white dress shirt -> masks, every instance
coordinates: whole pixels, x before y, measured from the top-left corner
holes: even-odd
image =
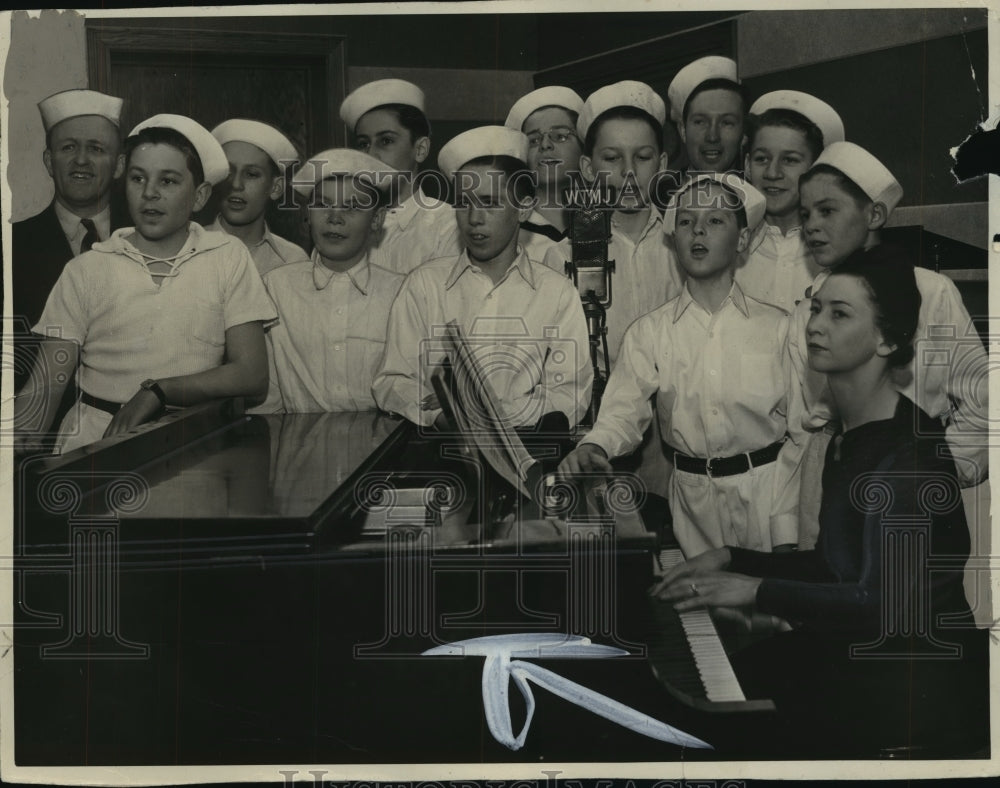
[[[267,333],[271,372],[269,397],[256,412],[307,412],[368,410],[376,407],[371,391],[372,382],[384,350],[389,311],[404,277],[370,263],[367,257],[346,272],[338,273],[326,268],[315,251],[311,260],[275,268],[264,277],[264,283],[278,311],[279,320]]]
[[[820,270],[814,261],[802,235],[800,226],[783,233],[779,227],[764,222],[751,239],[749,255],[745,263],[737,268],[735,277],[745,294],[760,301],[777,306],[789,313],[793,311],[797,302],[805,298],[804,293]]]
[[[270,230],[265,223],[263,238],[255,244],[247,247],[258,271],[262,277],[270,271],[276,268],[287,264],[309,260],[309,256],[302,248],[288,240],[274,234]],[[230,234],[218,219],[206,226],[206,229]]]
[[[497,285],[466,254],[430,261],[407,277],[391,310],[384,362],[375,379],[373,389],[378,406],[424,426],[432,425],[441,409],[421,410],[420,401],[434,390],[430,381],[434,364],[441,361],[444,344],[441,337],[443,327],[453,319],[461,327],[488,377],[502,414],[510,427],[534,425],[547,412],[562,411],[574,427],[589,407],[592,377],[587,330],[579,296],[568,279],[532,262],[520,247],[517,257]]]
[[[399,206],[387,210],[382,228],[370,252],[370,258],[373,263],[393,272],[407,274],[427,261],[441,257],[457,255],[462,251],[454,208],[441,200],[432,199],[420,193],[412,195]]]
[[[790,435],[776,461],[734,476],[714,477],[673,470],[670,501],[675,534],[686,557],[728,544],[766,551],[776,545],[797,543],[798,475],[804,435],[801,430],[791,430],[787,421],[792,374],[786,355],[788,317],[781,310],[745,296],[735,282],[723,304],[711,315],[694,300],[686,286],[677,297],[636,321],[628,330],[593,430],[581,442],[598,444],[613,458],[637,448],[652,417],[650,398],[655,392],[658,421],[664,440],[677,451],[699,458],[728,457],[764,448]]]

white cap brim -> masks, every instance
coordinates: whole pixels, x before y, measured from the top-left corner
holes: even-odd
[[[829,144],[813,164],[811,169],[821,165],[829,166],[839,171],[852,181],[874,202],[882,202],[890,214],[900,202],[903,195],[902,187],[885,165],[873,155],[862,147],[850,142],[843,141]]]
[[[677,207],[681,197],[699,184],[712,183],[722,184],[738,196],[747,221],[747,228],[754,229],[765,219],[766,199],[762,193],[749,183],[733,173],[714,173],[700,173],[689,177],[671,197],[664,213],[662,227],[664,234],[669,234],[675,231]]]
[[[439,153],[438,162],[441,170],[449,177],[453,177],[456,171],[473,159],[489,156],[506,156],[514,158],[526,164],[528,144],[526,136],[520,131],[503,126],[484,126],[469,130],[458,135],[448,142]]]
[[[725,79],[738,83],[738,71],[736,62],[729,58],[718,56],[707,56],[694,61],[681,69],[670,83],[667,93],[670,106],[670,117],[676,124],[682,121],[684,108],[690,96],[700,84],[711,79]]]
[[[818,127],[823,136],[824,147],[836,142],[845,140],[845,131],[842,119],[831,105],[807,93],[790,90],[781,90],[768,93],[760,97],[750,108],[749,114],[759,116],[772,109],[783,109],[797,112]]]
[[[147,128],[169,128],[183,135],[194,147],[201,161],[205,180],[214,186],[227,179],[229,172],[229,164],[221,145],[209,131],[189,117],[171,114],[159,114],[140,123],[131,131],[129,136],[133,136]]]
[[[50,131],[55,125],[71,117],[94,115],[104,117],[117,127],[120,125],[120,117],[123,104],[122,99],[91,90],[74,89],[59,92],[42,100],[38,105],[45,131]]]
[[[509,112],[504,125],[518,131],[523,131],[523,125],[529,116],[540,109],[547,107],[561,107],[578,115],[583,111],[584,101],[576,92],[569,88],[560,86],[547,86],[531,92],[522,97],[514,104]]]
[[[388,188],[390,179],[399,175],[398,171],[369,155],[358,150],[343,148],[335,148],[326,150],[309,157],[294,175],[291,182],[294,190],[305,197],[311,195],[317,184],[325,180],[338,177],[356,177],[380,189]]]
[[[343,101],[340,108],[340,117],[349,129],[353,133],[358,122],[363,115],[377,107],[390,104],[401,104],[414,107],[423,113],[425,109],[425,97],[423,91],[412,83],[398,79],[384,79],[367,83],[350,93]]]
[[[666,120],[666,108],[663,99],[647,84],[632,80],[626,80],[600,88],[588,97],[577,123],[578,133],[581,139],[585,138],[593,122],[601,115],[609,110],[619,107],[633,107],[648,113],[661,127]]]
[[[244,142],[258,147],[280,168],[296,162],[299,158],[296,149],[288,138],[277,129],[270,125],[259,121],[243,119],[232,119],[223,122],[214,128],[211,133],[222,146],[230,142]]]

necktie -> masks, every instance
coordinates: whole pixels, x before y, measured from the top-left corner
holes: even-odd
[[[100,237],[94,222],[88,218],[83,218],[81,221],[82,226],[87,230],[81,244],[81,254],[90,250],[95,242],[100,241]]]

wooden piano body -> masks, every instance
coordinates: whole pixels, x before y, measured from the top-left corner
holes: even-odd
[[[500,488],[459,445],[419,435],[412,426],[375,413],[246,416],[233,401],[206,404],[64,457],[28,459],[15,477],[15,758],[19,765],[115,765],[561,761],[636,761],[779,756],[750,746],[754,716],[769,704],[728,704],[748,714],[708,713],[679,624],[649,625],[655,539],[628,504],[596,516],[582,503],[569,518],[548,517],[515,496],[497,509]],[[641,736],[538,689],[538,708],[524,749],[513,753],[494,740],[486,728],[481,691],[483,659],[419,656],[426,648],[461,639],[512,632],[568,632],[627,649],[631,655],[614,659],[546,660],[543,666],[714,744],[716,751],[689,751]],[[661,680],[677,673],[679,690],[670,693],[649,667],[655,651]],[[516,727],[525,712],[517,692],[511,694]]]

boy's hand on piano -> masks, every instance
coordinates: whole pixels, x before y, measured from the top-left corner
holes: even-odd
[[[613,469],[603,448],[595,444],[589,443],[581,443],[564,458],[557,469],[557,477],[568,478],[584,474],[603,474],[609,476],[613,476]]]
[[[677,580],[659,593],[659,599],[676,602],[674,608],[680,612],[707,607],[748,607],[754,605],[761,579],[728,572],[706,572]]]
[[[161,404],[159,398],[151,391],[142,388],[114,415],[103,436],[107,438],[126,432],[154,418],[161,411]]]
[[[665,573],[660,581],[649,590],[649,595],[664,598],[660,593],[679,581],[686,581],[693,576],[701,574],[719,572],[727,568],[731,560],[731,555],[727,547],[709,550],[673,567]]]
[[[441,409],[441,405],[437,396],[437,394],[432,392],[422,399],[420,405],[421,410],[427,411],[428,410],[436,410]]]

